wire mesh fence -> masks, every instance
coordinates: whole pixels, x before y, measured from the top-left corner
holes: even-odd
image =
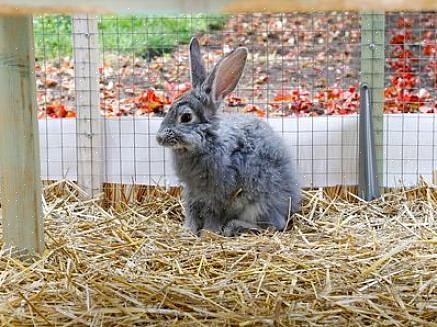
[[[86,17],[44,16],[35,18],[38,99],[40,123],[43,179],[67,178],[77,180],[95,190],[104,183],[143,185],[178,185],[173,173],[170,154],[156,143],[155,135],[163,116],[174,98],[189,89],[188,43],[192,35],[198,36],[203,47],[204,60],[209,70],[221,56],[237,46],[246,46],[250,54],[245,72],[235,92],[226,99],[223,109],[225,114],[240,113],[257,115],[267,120],[284,137],[298,163],[305,187],[319,187],[339,185],[356,185],[358,181],[358,122],[361,49],[361,17],[359,13],[340,12],[306,13],[124,17],[114,16]],[[384,99],[384,186],[397,186],[401,180],[410,185],[415,184],[421,175],[431,182],[436,163],[435,149],[436,73],[436,13],[386,13],[385,42],[386,61]]]
[[[385,134],[385,178],[392,183],[401,177],[405,184],[412,185],[417,182],[418,176],[422,176],[427,180],[436,183],[433,173],[436,168],[436,127],[435,114],[437,109],[436,104],[436,79],[437,75],[436,42],[437,14],[433,12],[417,12],[401,14],[391,13],[386,14],[386,34],[387,44],[386,49],[385,99],[384,106],[386,114],[393,113],[392,115],[386,115]]]

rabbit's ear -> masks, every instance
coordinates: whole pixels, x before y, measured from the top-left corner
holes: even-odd
[[[203,89],[208,92],[209,91],[214,103],[217,103],[223,100],[228,94],[234,90],[243,72],[246,62],[248,51],[246,47],[239,47],[225,57],[216,65],[211,73],[207,78],[203,86]]]
[[[200,50],[200,46],[197,38],[193,37],[191,40],[189,48],[190,50],[190,63],[191,77],[191,81],[193,88],[201,85],[204,81],[206,77],[206,72],[204,67],[202,58]]]

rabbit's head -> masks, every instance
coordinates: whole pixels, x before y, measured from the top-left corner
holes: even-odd
[[[187,150],[201,147],[203,140],[208,133],[213,133],[216,119],[216,114],[223,100],[228,94],[234,90],[243,72],[247,56],[247,49],[241,47],[236,49],[220,60],[215,66],[209,75],[206,73],[197,39],[193,38],[190,43],[190,64],[192,89],[174,101],[162,123],[156,137],[160,145],[175,149],[183,149]]]

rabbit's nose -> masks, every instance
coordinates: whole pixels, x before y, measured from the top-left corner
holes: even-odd
[[[167,129],[159,130],[156,136],[157,142],[161,145],[165,145],[173,138],[175,133],[170,129],[166,128]]]
[[[161,132],[158,132],[156,136],[156,141],[157,139],[158,144],[163,145],[165,139],[165,135]]]

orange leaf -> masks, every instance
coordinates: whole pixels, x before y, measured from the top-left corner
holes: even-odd
[[[260,108],[259,106],[251,104],[247,104],[243,110],[243,112],[247,112],[248,113],[253,112],[259,117],[264,117],[266,115],[265,111]]]
[[[277,93],[273,100],[278,102],[285,101],[292,101],[293,99],[293,95],[286,91],[281,91]]]
[[[76,117],[76,113],[71,111],[68,111],[65,117],[68,118],[74,118]]]

